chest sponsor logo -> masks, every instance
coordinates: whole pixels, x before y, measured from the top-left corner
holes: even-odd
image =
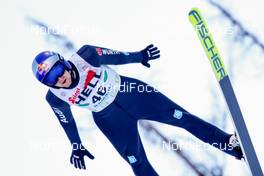
[[[73,104],[74,104],[77,98],[81,92],[80,88],[77,88],[74,94],[70,97],[69,98],[68,100]]]
[[[84,101],[85,101],[96,87],[97,86],[101,76],[101,72],[100,74],[96,74],[96,72],[89,70],[86,76],[85,82],[83,86],[82,90],[79,88],[77,88],[73,95],[68,99],[72,104],[76,104],[80,106],[84,105],[82,104],[80,104]],[[96,91],[92,98],[92,102],[95,103],[100,100],[101,100],[101,96],[103,96],[106,92],[106,88],[102,86],[100,86]]]

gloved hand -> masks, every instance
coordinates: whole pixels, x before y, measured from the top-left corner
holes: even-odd
[[[160,56],[160,49],[159,51],[157,47],[153,47],[155,46],[152,44],[151,44],[141,51],[142,55],[143,55],[143,59],[141,63],[145,66],[149,68],[150,66],[151,65],[147,62],[150,60],[153,60],[159,58]]]
[[[72,164],[77,168],[82,169],[86,169],[86,168],[84,160],[84,156],[86,156],[90,158],[90,159],[94,159],[94,157],[89,151],[84,148],[82,144],[78,145],[78,147],[73,147],[72,153],[70,159],[71,164]]]

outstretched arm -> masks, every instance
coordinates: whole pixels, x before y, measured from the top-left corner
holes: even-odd
[[[90,159],[94,159],[94,156],[87,150],[83,147],[78,131],[75,120],[74,120],[69,104],[68,104],[62,100],[57,97],[49,90],[46,96],[46,100],[47,100],[58,119],[65,132],[71,143],[72,147],[72,153],[70,159],[71,164],[72,164],[77,168],[82,169],[86,169],[85,163],[84,160],[84,156],[88,156]]]
[[[80,48],[77,52],[78,56],[79,55],[93,66],[98,67],[101,65],[116,65],[134,63],[141,63],[145,66],[149,67],[148,61],[151,60],[156,59],[160,57],[160,52],[157,47],[155,47],[152,45],[150,45],[144,49],[140,51],[136,52],[123,52],[109,49],[105,48],[88,45],[84,45],[84,46]]]
[[[77,128],[76,123],[73,117],[69,104],[68,104],[54,95],[51,91],[48,91],[47,96],[46,94],[46,99],[50,105],[55,114],[64,130],[67,136],[71,143],[72,144],[76,144],[74,143],[80,144],[81,142],[81,141]]]

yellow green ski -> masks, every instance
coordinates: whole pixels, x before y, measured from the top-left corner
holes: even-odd
[[[235,127],[241,144],[241,147],[245,156],[245,159],[248,165],[253,176],[263,176],[262,170],[260,165],[250,137],[242,114],[238,103],[230,80],[228,74],[221,57],[206,23],[200,12],[197,8],[193,8],[189,13],[189,19],[191,23],[195,29],[198,36],[211,65],[217,79],[219,83],[227,104]]]

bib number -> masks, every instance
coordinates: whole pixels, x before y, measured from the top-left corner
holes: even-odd
[[[95,95],[93,95],[92,100],[93,104],[94,104],[101,100],[102,98],[106,93],[106,87],[102,86],[100,86],[97,91]]]

